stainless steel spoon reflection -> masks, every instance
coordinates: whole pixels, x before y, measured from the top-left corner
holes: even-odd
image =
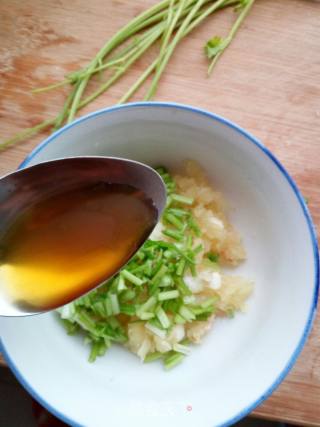
[[[26,305],[18,303],[9,295],[1,277],[1,270],[5,262],[1,258],[1,245],[9,227],[21,212],[26,210],[44,197],[61,191],[61,187],[76,189],[88,185],[98,183],[119,184],[131,186],[141,191],[153,204],[157,213],[157,217],[154,226],[159,219],[166,204],[166,193],[165,186],[159,174],[152,168],[136,161],[118,158],[106,157],[91,157],[87,156],[58,159],[37,164],[4,176],[0,180],[0,316],[24,316],[48,311],[40,309],[34,310]],[[133,253],[129,255],[132,257],[150,235],[152,228]],[[119,269],[103,279],[98,285],[108,279],[120,269],[129,260],[127,259]]]

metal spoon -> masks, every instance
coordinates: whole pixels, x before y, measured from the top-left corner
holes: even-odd
[[[62,184],[67,187],[80,187],[87,184],[101,182],[130,185],[144,192],[147,197],[152,200],[157,211],[158,221],[166,204],[166,193],[165,186],[159,174],[150,167],[138,162],[126,159],[107,157],[95,157],[87,156],[58,159],[37,164],[6,175],[0,179],[0,241],[12,221],[17,215],[43,196],[59,190]],[[42,311],[33,312],[23,307],[17,305],[9,299],[3,284],[0,283],[0,316],[24,316],[41,312]]]

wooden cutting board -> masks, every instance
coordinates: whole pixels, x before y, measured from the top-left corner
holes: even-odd
[[[232,13],[224,13],[209,19],[180,45],[162,79],[156,100],[175,101],[202,107],[231,119],[258,137],[281,161],[295,179],[302,192],[309,200],[309,206],[316,225],[320,225],[320,2],[308,0],[258,0],[231,47],[224,55],[210,78],[206,76],[206,61],[203,54],[203,42],[215,35],[225,35],[232,20]],[[67,73],[85,64],[115,30],[155,1],[149,0],[90,0],[53,0],[44,2],[40,0],[1,0],[0,7],[0,140],[45,118],[54,116],[64,100],[64,91],[32,95],[29,90],[60,80]],[[294,368],[286,379],[268,400],[253,412],[256,416],[285,420],[305,426],[320,426],[320,318],[318,314],[310,337]],[[83,113],[114,104],[148,61],[143,59],[134,66],[131,74],[88,107]],[[44,134],[0,154],[0,173],[3,174],[16,168],[29,151],[43,138]],[[144,91],[140,91],[134,99],[142,99]]]

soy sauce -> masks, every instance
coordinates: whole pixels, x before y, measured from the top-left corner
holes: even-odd
[[[154,226],[157,220],[157,212],[151,200],[146,197],[144,193],[129,185],[102,183],[95,183],[75,189],[61,189],[61,191],[36,202],[14,219],[1,240],[0,265],[0,282],[5,291],[15,303],[31,311],[48,310],[67,303],[95,287],[114,274],[133,254],[143,242]]]

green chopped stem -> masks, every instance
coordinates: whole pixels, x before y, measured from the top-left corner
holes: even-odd
[[[155,314],[151,312],[142,312],[139,316],[140,319],[143,320],[149,320],[155,317]]]
[[[66,79],[61,81],[44,87],[36,88],[31,90],[31,93],[36,94],[52,90],[59,88],[67,84],[73,83],[68,79]]]
[[[175,280],[177,286],[182,295],[187,296],[191,296],[192,294],[191,290],[189,288],[185,283],[182,277],[176,277]]]
[[[176,314],[174,319],[176,324],[185,324],[186,322],[186,321],[181,315],[177,314]]]
[[[190,353],[190,349],[189,347],[185,345],[180,343],[175,343],[173,347],[174,351],[179,352],[177,353],[181,353],[185,355],[191,354]]]
[[[196,14],[203,5],[206,0],[198,0],[195,5],[190,11],[184,20],[173,38],[173,39],[165,53],[162,59],[160,57],[161,63],[157,69],[154,77],[150,87],[146,95],[145,100],[150,100],[154,95],[156,91],[158,83],[163,72],[178,43],[184,36],[184,34],[188,27],[191,22]],[[185,0],[181,0],[181,7],[185,6],[186,2]]]
[[[170,321],[164,310],[160,307],[159,306],[155,313],[159,321],[164,329],[165,329],[169,328],[170,324]]]
[[[189,216],[190,214],[190,212],[186,210],[179,208],[169,208],[168,211],[169,212],[173,214],[175,216],[180,218],[181,217]]]
[[[125,268],[121,273],[125,279],[132,283],[133,284],[137,286],[141,286],[144,282],[144,281],[136,276],[127,270]]]
[[[145,357],[144,362],[145,363],[153,362],[154,361],[162,358],[163,357],[163,353],[159,352],[152,352],[154,353],[150,353]]]
[[[176,227],[179,231],[183,230],[184,226],[184,225],[175,215],[170,213],[166,213],[165,218],[168,222]]]
[[[163,230],[162,233],[163,234],[174,239],[178,241],[182,241],[183,239],[183,235],[182,233],[172,229],[166,229],[168,230]]]
[[[196,319],[194,314],[190,309],[185,306],[181,306],[179,312],[180,315],[188,321]]]
[[[186,3],[185,1],[181,1],[179,2],[179,6],[175,12],[173,9],[174,0],[170,0],[170,1],[167,18],[166,28],[163,34],[163,38],[158,58],[157,69],[161,66],[161,62],[166,52],[166,49],[173,32],[179,19],[180,18]]]
[[[207,8],[203,13],[199,13],[197,17],[196,17],[188,27],[184,33],[183,36],[184,37],[187,35],[195,28],[204,20],[210,15],[216,11],[225,7],[228,7],[236,3],[234,3],[224,0],[217,0],[214,4]]]
[[[52,85],[46,88],[35,89],[35,93],[61,86],[66,83],[77,84],[79,85],[76,90],[67,101],[68,108],[64,104],[63,111],[54,119],[49,119],[42,122],[35,126],[20,132],[12,138],[6,140],[0,144],[0,150],[4,149],[33,135],[53,125],[55,130],[59,128],[64,122],[68,115],[68,121],[72,121],[77,111],[85,106],[115,83],[129,67],[131,64],[117,71],[110,79],[95,92],[83,100],[83,95],[89,81],[93,74],[109,67],[113,64],[126,62],[120,57],[131,51],[148,33],[152,34],[157,28],[161,28],[160,34],[169,29],[167,25],[169,22],[168,17],[172,0],[163,0],[135,18],[122,28],[110,39],[105,44],[86,68],[69,74],[66,80]],[[200,8],[198,8],[199,2],[192,0],[183,3],[185,6],[177,23],[175,29],[178,28],[176,35],[180,32],[180,39],[176,39],[177,42],[191,32],[197,26],[208,16],[217,10],[227,7],[239,4],[239,0],[233,0],[217,1],[210,6],[201,7],[210,4],[210,0],[204,0]],[[156,69],[158,62],[158,57],[144,72],[121,99],[120,102],[125,102],[130,98],[152,73]],[[114,50],[118,48],[122,43],[142,30],[149,27],[151,28],[145,32],[140,39],[134,41],[112,57],[108,62],[103,63],[104,59]],[[175,39],[165,48],[163,46],[165,64],[157,68],[162,73],[167,62],[166,58],[170,57],[177,43],[172,45]],[[173,12],[176,13],[181,4],[177,0],[173,8]],[[189,18],[191,13],[193,16],[188,26],[185,21]],[[186,27],[183,33],[181,29],[182,25]],[[249,3],[253,4],[253,0]],[[197,8],[199,9],[194,13]]]
[[[70,107],[72,101],[75,95],[79,83],[76,83],[76,84],[68,96],[65,102],[62,110],[57,117],[53,130],[55,131],[61,127],[65,120],[68,114],[68,111]]]
[[[110,298],[112,307],[112,311],[114,315],[116,315],[120,313],[120,309],[117,295],[115,294],[110,294]]]
[[[164,330],[159,328],[152,323],[151,324],[152,320],[148,322],[145,325],[146,328],[159,337],[163,339],[166,337],[167,332]]]
[[[32,91],[34,94],[52,90],[60,87],[67,84],[73,84],[78,81],[85,77],[94,75],[94,74],[122,63],[132,55],[139,47],[146,37],[150,35],[154,30],[154,28],[152,28],[140,37],[136,40],[135,40],[115,55],[113,57],[111,60],[103,64],[100,59],[98,60],[99,64],[97,67],[91,70],[86,69],[79,70],[68,74],[66,79],[60,82],[43,87],[34,89]]]
[[[158,62],[157,58],[141,75],[138,79],[130,88],[121,98],[118,102],[118,104],[121,104],[127,102],[133,95],[141,86],[145,81],[152,73],[156,67]]]
[[[158,294],[158,300],[161,301],[169,300],[178,298],[179,296],[179,291],[177,290],[173,290],[169,291],[161,292]]]
[[[154,296],[152,296],[139,308],[138,313],[139,314],[149,311],[151,309],[156,305],[157,301],[156,297]]]
[[[178,364],[181,363],[185,356],[185,355],[181,353],[173,352],[170,356],[165,359],[164,363],[165,369],[169,370],[170,369],[171,369]]]
[[[158,271],[153,277],[151,280],[151,283],[156,283],[160,282],[161,278],[165,275],[168,269],[169,268],[165,265],[162,265]]]
[[[171,197],[173,202],[174,201],[182,204],[191,205],[192,205],[194,201],[194,199],[192,198],[181,195],[176,194],[172,194]]]
[[[33,127],[28,128],[18,133],[13,137],[6,140],[0,144],[0,151],[13,145],[25,139],[30,137],[43,130],[46,129],[51,126],[54,125],[56,119],[47,119],[37,125]]]
[[[234,38],[242,23],[248,14],[255,0],[248,0],[247,4],[245,6],[241,11],[232,28],[228,36],[226,37],[224,46],[214,57],[208,69],[208,75],[210,75],[213,69],[220,57],[224,52],[226,49],[230,44]]]
[[[136,295],[134,290],[132,289],[128,289],[120,295],[120,301],[122,302],[126,302],[132,300]]]
[[[129,304],[121,304],[120,307],[120,313],[125,314],[130,316],[134,316],[136,314],[136,310],[134,306]]]
[[[96,359],[99,354],[100,348],[100,342],[93,342],[92,345],[88,361],[91,363],[93,363]]]
[[[186,263],[185,259],[181,259],[178,264],[176,273],[178,277],[183,275],[186,264]]]
[[[137,32],[141,30],[141,25],[143,25],[145,20],[149,18],[155,14],[168,6],[170,0],[163,0],[163,1],[155,5],[142,13],[135,18],[126,25],[119,30],[100,50],[96,56],[87,67],[87,71],[91,72],[91,71],[95,69],[97,64],[99,64],[100,59],[102,59],[114,49],[127,39]],[[83,94],[90,78],[90,75],[84,78],[81,82],[75,96],[69,113],[68,122],[72,121],[80,103]],[[94,99],[98,94],[92,98]],[[102,93],[105,89],[102,89]]]
[[[139,51],[134,54],[122,69],[118,70],[113,76],[98,89],[86,98],[79,104],[77,108],[81,108],[85,106],[91,102],[115,83],[127,70],[154,42],[158,39],[161,34],[161,29],[157,30],[159,31],[155,31]],[[69,119],[70,121],[70,114]]]

